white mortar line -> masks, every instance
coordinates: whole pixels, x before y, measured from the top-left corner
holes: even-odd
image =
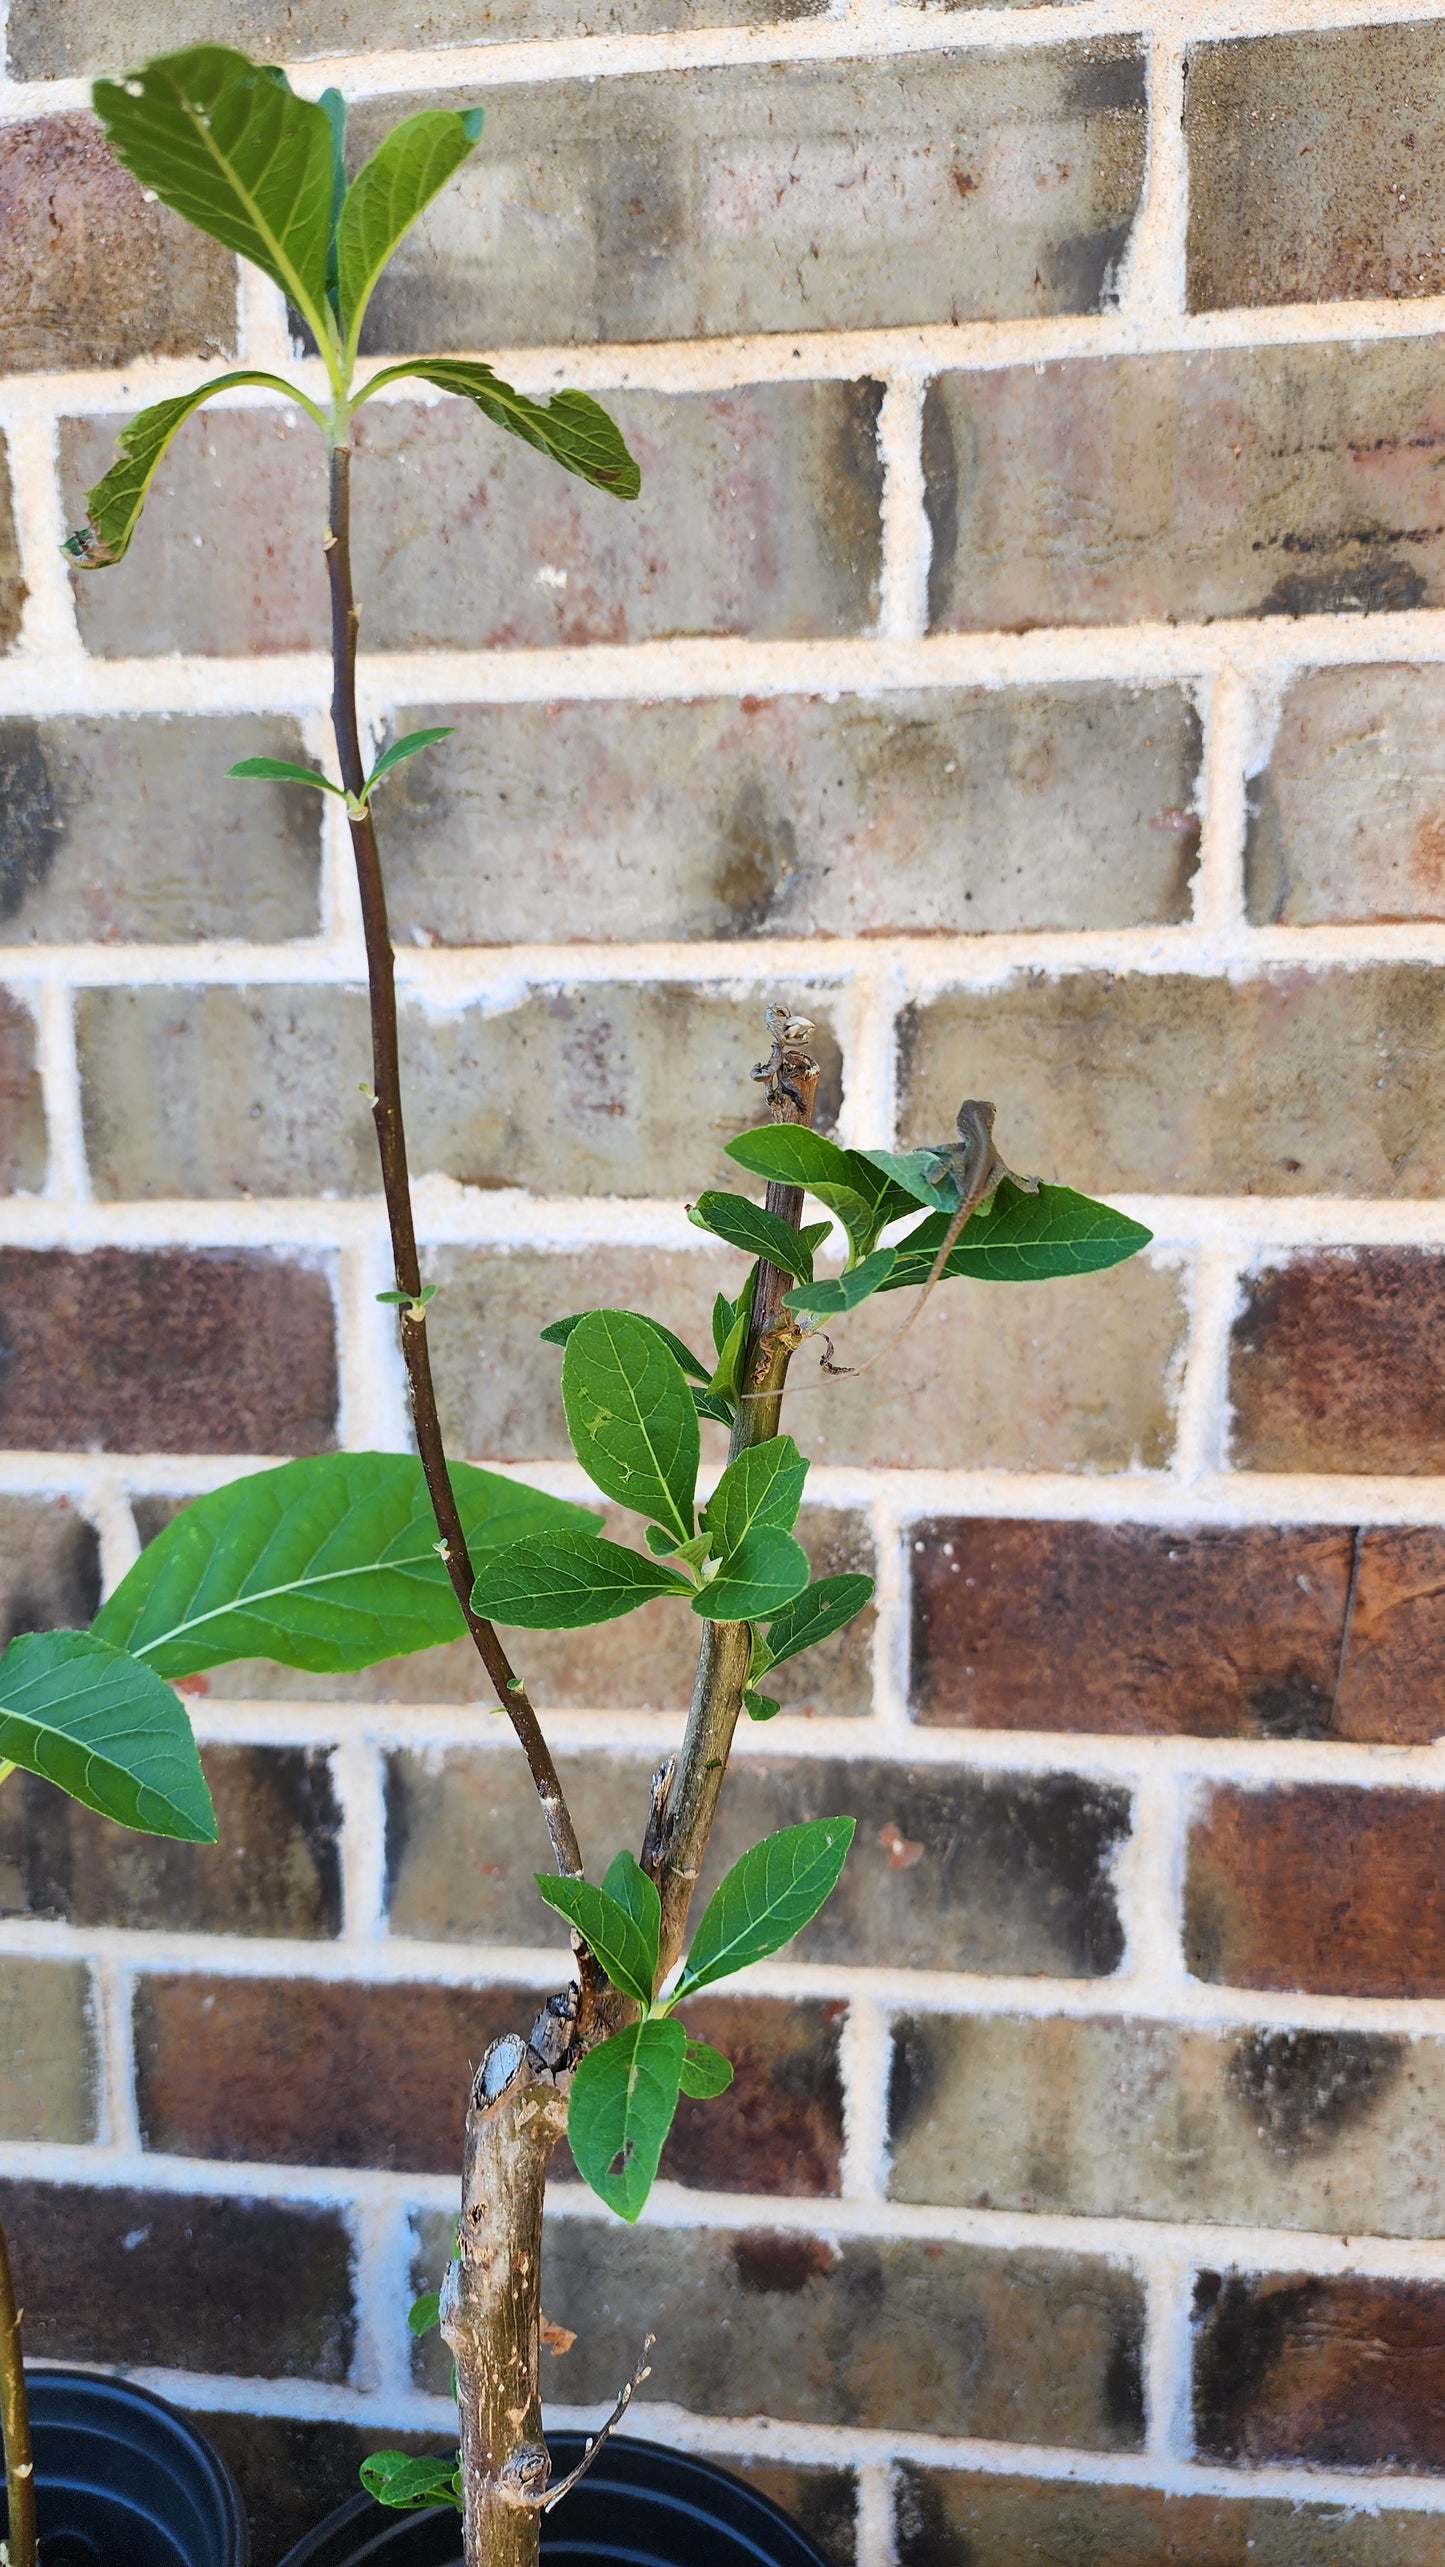
[[[70,582],[59,549],[66,533],[60,501],[58,469],[58,431],[54,419],[38,404],[9,405],[8,384],[0,388],[0,425],[4,432],[21,565],[28,590],[15,658],[19,662],[46,662],[58,675],[82,659]]]
[[[887,384],[879,422],[879,440],[884,469],[882,516],[883,562],[880,631],[894,638],[915,639],[926,633],[928,620],[927,584],[932,541],[925,511],[921,438],[924,379],[916,372],[893,373]]]
[[[1189,1984],[1182,1949],[1183,1886],[1187,1844],[1187,1811],[1192,1776],[1151,1760],[1139,1773],[1134,1789],[1132,1830],[1115,1857],[1114,1878],[1127,1940],[1123,1966],[1142,2012],[1166,2011]]]
[[[410,2274],[413,2240],[408,2208],[404,2200],[376,2197],[353,2207],[353,2281],[357,2328],[352,2374],[353,2385],[379,2399],[406,2397],[411,2391],[405,2312],[411,2300]]]
[[[1130,322],[1142,327],[1176,324],[1186,313],[1185,264],[1188,170],[1183,121],[1185,46],[1180,36],[1169,32],[1167,24],[1155,26],[1148,45],[1148,106],[1147,155],[1143,195],[1123,260],[1116,293],[1117,306]]]
[[[875,1626],[872,1655],[874,1719],[870,1724],[870,1736],[900,1754],[910,1754],[914,1732],[909,1709],[910,1694],[911,1622],[912,1593],[907,1545],[914,1537],[885,1497],[877,1499],[868,1511],[875,1556]],[[816,1465],[810,1475],[816,1495]]]
[[[1224,1464],[1232,1332],[1239,1300],[1239,1253],[1212,1243],[1196,1252],[1188,1281],[1189,1329],[1176,1421],[1175,1472],[1187,1485],[1195,1485],[1220,1472]]]
[[[859,2469],[856,2482],[856,2567],[896,2567],[892,2475],[887,2467],[874,2464]]]
[[[1216,672],[1208,687],[1201,800],[1203,821],[1198,872],[1194,882],[1193,924],[1203,937],[1245,948],[1251,935],[1243,908],[1246,813],[1246,777],[1254,720],[1254,707],[1248,686],[1236,668],[1226,665]]]
[[[385,1833],[384,1778],[377,1750],[365,1740],[344,1739],[331,1752],[330,1771],[341,1813],[340,1847],[342,1896],[342,1940],[369,1948],[385,1930]]]
[[[1166,2251],[1150,2258],[1146,2266],[1145,2396],[1146,2417],[1146,2449],[1164,2466],[1189,2460],[1192,2455],[1192,2368],[1193,2352],[1192,2297],[1198,2257]]]
[[[295,362],[287,325],[285,300],[280,288],[244,258],[238,262],[237,327],[238,365],[290,374]]]
[[[102,1595],[109,1597],[139,1556],[141,1545],[132,1509],[124,1492],[114,1480],[100,1483],[86,1511],[99,1534]]]
[[[96,1999],[101,2106],[100,2123],[102,2149],[135,2161],[142,2149],[136,2090],[132,2019],[134,1977],[122,1961],[100,1958],[93,1967],[91,1975]]]
[[[850,2003],[843,2023],[840,2046],[840,2064],[844,2097],[844,2147],[841,2176],[842,2193],[853,2201],[880,2200],[886,2196],[889,2166],[889,2092],[892,2056],[892,2037],[888,2014],[864,1995]]]
[[[86,1156],[80,1076],[72,995],[68,988],[50,981],[32,985],[37,1025],[37,1058],[47,1127],[48,1151],[45,1199],[54,1219],[67,1227],[72,1210],[90,1200],[91,1189]]]

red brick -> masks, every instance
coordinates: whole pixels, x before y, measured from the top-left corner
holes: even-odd
[[[1252,2466],[1295,2463],[1340,2468],[1387,2468],[1435,2472],[1445,2465],[1445,2287],[1367,2277],[1203,2273],[1197,2287],[1193,2399],[1200,2456]]]
[[[35,1023],[28,1009],[0,989],[0,1193],[39,1192],[45,1181],[47,1154],[45,1112],[37,1058]]]
[[[1436,1474],[1445,1471],[1445,1380],[1437,1358],[1445,1312],[1445,1258],[1422,1248],[1375,1248],[1314,1252],[1260,1268],[1249,1280],[1243,1312],[1235,1324],[1229,1387],[1234,1410],[1233,1459],[1242,1468],[1289,1472]]]
[[[0,134],[0,369],[8,373],[120,366],[140,356],[227,356],[235,348],[237,267],[234,257],[154,200],[112,157],[96,118],[79,112],[8,123]]]
[[[1250,2495],[1180,2497],[1151,2488],[929,2469],[905,2462],[895,2474],[898,2567],[1326,2567],[1437,2567],[1439,2517],[1381,2508],[1353,2513],[1335,2503],[1315,2504]]]
[[[1200,1979],[1246,1986],[1383,1997],[1425,1997],[1445,1992],[1445,1886],[1440,1869],[1441,1800],[1425,1792],[1305,1784],[1253,1792],[1229,1785],[1215,1790],[1191,1834],[1185,1897],[1185,1937],[1188,1966]]]
[[[233,1252],[102,1249],[80,1253],[7,1249],[0,1254],[0,1442],[12,1448],[294,1454],[328,1449],[334,1442],[337,1383],[333,1309],[325,1275],[281,1260]]]

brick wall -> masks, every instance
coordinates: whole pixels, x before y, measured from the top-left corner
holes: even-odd
[[[646,472],[629,513],[566,483],[453,405],[380,400],[359,432],[365,712],[373,728],[449,719],[456,740],[389,786],[386,817],[437,1367],[457,1447],[575,1492],[542,1318],[603,1297],[692,1323],[722,1264],[681,1215],[747,1105],[761,1000],[782,992],[819,1017],[837,1128],[863,1143],[936,1138],[963,1092],[996,1095],[1009,1158],[1110,1193],[1158,1233],[1148,1259],[1079,1285],[938,1295],[895,1369],[808,1400],[812,1556],[878,1570],[876,1612],[797,1671],[783,1718],[742,1741],[718,1845],[828,1807],[862,1820],[845,1887],[797,1949],[712,2010],[740,2073],[725,2104],[685,2109],[636,2238],[566,2180],[555,2193],[547,2310],[580,2334],[549,2380],[557,2421],[595,2416],[651,2324],[661,2341],[645,2424],[757,2474],[848,2567],[1012,2567],[1025,2558],[1426,2567],[1445,2511],[1445,1896],[1440,1887],[1445,1550],[1445,775],[1444,21],[1392,0],[1095,0],[954,10],[866,0],[12,0],[0,139],[0,1185],[0,1614],[15,1629],[84,1617],[177,1502],[252,1458],[405,1436],[367,1114],[360,935],[340,836],[304,796],[221,781],[239,754],[326,755],[318,448],[297,416],[246,393],[184,432],[125,571],[72,586],[55,546],[126,413],[218,355],[285,363],[284,312],[108,165],[86,114],[87,75],[184,34],[223,33],[345,86],[367,131],[425,97],[487,98],[490,134],[377,299],[372,348],[497,346],[529,390],[575,380],[612,400]],[[243,1666],[192,1698],[222,1821],[213,1855],[119,1837],[17,1779],[0,1799],[0,2205],[14,2224],[35,2349],[128,2365],[210,2419],[255,2494],[261,2567],[376,2439],[447,2431],[446,2382],[403,2318],[445,2250],[465,2065],[558,1969],[558,1936],[527,1886],[544,1849],[521,1766],[456,1651],[337,1686]],[[686,1695],[685,1650],[646,1622],[526,1648],[593,1849],[635,1837],[640,1787]]]

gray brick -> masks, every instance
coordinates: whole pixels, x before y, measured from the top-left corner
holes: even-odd
[[[38,1193],[44,1184],[47,1164],[47,1135],[44,1103],[37,1053],[36,1024],[28,1008],[8,992],[0,988],[0,1193]]]
[[[1267,769],[1252,785],[1246,856],[1247,911],[1253,924],[1302,924],[1445,917],[1445,778],[1439,745],[1445,714],[1445,670],[1387,665],[1305,671],[1287,688]]]
[[[935,690],[841,698],[780,697],[613,704],[407,707],[396,729],[450,721],[456,734],[437,754],[401,768],[384,811],[386,860],[396,932],[440,943],[961,932],[1170,923],[1187,918],[1199,832],[1193,801],[1200,752],[1197,717],[1181,693],[1078,685],[1046,690]]]
[[[83,1963],[7,1956],[0,1974],[0,2058],[5,2062],[0,2084],[0,2140],[35,2142],[90,2142],[97,2134],[96,2097],[98,2061],[88,1971]]]
[[[236,345],[236,259],[154,200],[112,157],[97,119],[83,112],[7,123],[0,137],[0,370],[7,372],[117,366],[142,356],[230,355]]]
[[[18,541],[14,517],[8,443],[0,432],[0,654],[8,652],[17,639],[28,588],[22,573]]]
[[[100,1604],[99,1544],[95,1529],[65,1500],[44,1500],[0,1494],[0,1647],[19,1634],[48,1628],[84,1626],[92,1619]]]

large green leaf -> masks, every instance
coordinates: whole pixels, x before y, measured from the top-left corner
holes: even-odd
[[[778,1216],[742,1197],[719,1191],[705,1191],[687,1213],[693,1225],[725,1240],[751,1257],[762,1258],[803,1284],[810,1283],[814,1264],[811,1250],[798,1231]]]
[[[577,1459],[600,1490],[613,1499],[656,1521],[685,1543],[693,1534],[693,1501],[700,1456],[699,1420],[681,1365],[650,1324],[621,1309],[586,1313],[568,1337],[563,1358],[562,1387],[567,1426]]]
[[[90,1809],[135,1830],[186,1842],[214,1843],[218,1831],[188,1719],[179,1700],[154,1671],[94,1635],[75,1631],[50,1631],[16,1638],[0,1659],[0,1765],[15,1765],[42,1776]]]
[[[944,1274],[998,1281],[1034,1281],[1101,1270],[1127,1259],[1148,1244],[1153,1234],[1143,1225],[1111,1207],[1059,1186],[1040,1185],[1036,1195],[1025,1194],[1005,1178],[989,1201],[971,1214],[948,1258]],[[881,1290],[890,1291],[926,1283],[953,1216],[941,1212],[924,1221],[900,1245]]]
[[[768,1527],[790,1531],[797,1518],[809,1464],[790,1435],[781,1435],[742,1451],[725,1469],[704,1511],[711,1553],[720,1560],[728,1560],[753,1530]]]
[[[789,1532],[763,1527],[748,1534],[715,1575],[693,1598],[692,1611],[706,1619],[725,1621],[755,1620],[774,1614],[807,1586],[810,1572],[806,1553]]]
[[[519,1628],[551,1630],[588,1627],[623,1615],[660,1596],[692,1596],[692,1584],[658,1561],[587,1533],[533,1535],[481,1560],[473,1591],[473,1609],[490,1619]]]
[[[673,2002],[778,1950],[805,1926],[825,1901],[840,1874],[857,1823],[850,1815],[812,1821],[776,1832],[749,1850],[725,1877],[710,1900],[697,1929]]]
[[[474,148],[482,130],[483,110],[428,110],[415,114],[394,126],[348,188],[337,225],[337,273],[349,353],[355,354],[368,301],[384,266],[426,204],[435,196]]]
[[[829,1208],[845,1226],[854,1257],[866,1256],[886,1224],[914,1210],[917,1198],[861,1153],[847,1149],[804,1126],[777,1125],[758,1126],[733,1138],[726,1146],[728,1155],[747,1170],[775,1182],[801,1186]]]
[[[658,1941],[655,1927],[650,1936],[646,1926],[610,1890],[573,1877],[540,1873],[535,1876],[541,1898],[576,1928],[603,1966],[613,1984],[645,2008],[651,2003],[657,1966]]]
[[[189,1674],[241,1657],[262,1656],[314,1672],[344,1672],[462,1636],[465,1626],[437,1545],[437,1532],[419,1461],[409,1455],[334,1452],[251,1475],[193,1502],[149,1545],[96,1618],[93,1631],[168,1676]],[[450,1472],[469,1545],[475,1555],[552,1527],[592,1530],[597,1519],[588,1511],[470,1466],[455,1464]]]
[[[219,44],[201,44],[156,57],[123,81],[97,80],[91,95],[115,157],[149,190],[195,226],[249,260],[275,281],[306,319],[320,345],[326,341],[326,288],[334,173],[332,125],[324,106],[295,96],[281,72],[252,64],[245,55]]]
[[[897,1256],[895,1247],[881,1247],[873,1250],[838,1276],[791,1290],[784,1297],[785,1306],[802,1314],[823,1316],[840,1314],[855,1308],[874,1293],[886,1287]]]
[[[652,1328],[687,1373],[705,1384],[710,1378],[709,1368],[700,1361],[683,1342],[660,1322],[639,1313],[627,1313],[643,1325]],[[579,1323],[588,1313],[575,1313],[550,1323],[538,1332],[542,1341],[564,1346]]]
[[[171,440],[192,413],[211,396],[236,385],[253,384],[279,390],[325,422],[313,403],[276,376],[252,370],[236,370],[143,410],[119,432],[119,459],[86,495],[87,524],[69,535],[60,549],[78,568],[97,569],[117,564],[127,551],[151,483]],[[307,780],[323,783],[319,776]]]
[[[826,1639],[856,1616],[872,1597],[874,1581],[861,1573],[845,1573],[819,1580],[797,1595],[770,1624],[761,1650],[761,1662],[750,1669],[750,1675],[760,1674]]]
[[[656,2174],[660,2154],[676,2109],[688,2043],[682,2025],[670,2018],[653,2018],[631,2026],[587,2052],[574,2073],[568,2107],[568,2142],[580,2175],[609,2206],[630,2223],[638,2218]]]
[[[544,406],[515,390],[479,360],[422,356],[387,368],[372,378],[358,398],[363,401],[385,384],[404,378],[418,378],[443,391],[469,399],[490,420],[593,485],[623,499],[635,499],[640,491],[641,471],[608,413],[589,395],[574,389],[560,390]]]

